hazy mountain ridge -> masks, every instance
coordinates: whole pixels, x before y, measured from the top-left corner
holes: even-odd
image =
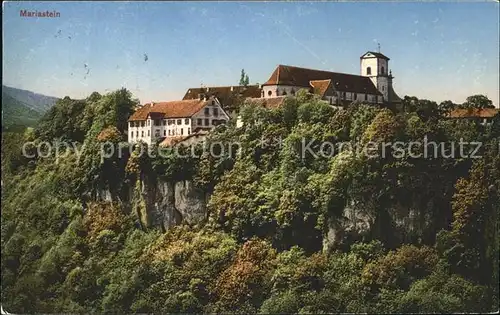
[[[2,130],[7,130],[22,129],[25,127],[33,127],[46,111],[57,102],[58,98],[45,95],[25,90],[4,86],[2,86]]]
[[[32,109],[41,113],[46,111],[55,104],[55,102],[60,98],[45,95],[27,90],[19,89],[2,85],[2,94],[6,93],[8,95],[15,99],[26,106]]]

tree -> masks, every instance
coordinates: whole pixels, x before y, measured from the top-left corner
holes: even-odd
[[[450,112],[455,109],[459,107],[459,105],[449,100],[448,100],[441,102],[438,106],[438,108],[444,116]]]
[[[489,108],[495,108],[491,100],[487,97],[483,95],[474,95],[467,97],[466,101],[460,106],[463,108],[476,108],[480,109]]]
[[[241,71],[241,74],[239,84],[240,86],[244,86],[246,87],[249,83],[249,78],[247,74],[245,72],[243,68]]]

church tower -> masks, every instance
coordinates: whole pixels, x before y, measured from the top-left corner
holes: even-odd
[[[382,94],[385,102],[391,102],[392,80],[393,79],[392,74],[389,70],[389,66],[388,63],[390,59],[386,56],[379,52],[368,51],[360,57],[361,69],[361,76],[365,76],[370,78],[373,83]]]

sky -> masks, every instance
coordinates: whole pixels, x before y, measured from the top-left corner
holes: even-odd
[[[356,74],[360,72],[360,56],[367,51],[376,51],[379,42],[383,54],[390,58],[389,66],[394,76],[393,87],[400,96],[410,95],[436,101],[451,100],[461,104],[469,95],[484,94],[499,106],[499,3],[495,1],[483,2],[206,2],[3,2],[3,84],[57,97],[84,98],[94,91],[104,93],[125,87],[143,102],[181,99],[189,87],[238,85],[242,67],[248,73],[251,84],[265,83],[278,64]],[[20,10],[57,11],[61,17],[47,18],[22,17]]]

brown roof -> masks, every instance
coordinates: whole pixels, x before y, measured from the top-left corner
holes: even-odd
[[[331,80],[329,79],[327,80],[316,80],[310,81],[310,85],[313,87],[314,93],[320,95],[318,96],[324,97],[325,94],[331,84]]]
[[[153,103],[153,105],[149,104],[145,104],[134,113],[129,119],[129,121],[146,120],[149,114],[153,119],[166,118],[179,118],[190,117],[203,108],[210,101],[195,99],[197,100],[188,100],[176,101]]]
[[[360,57],[360,59],[361,59],[367,55],[367,54],[371,54],[375,56],[375,57],[382,58],[388,60],[389,60],[391,59],[381,53],[377,52],[369,51],[367,52]]]
[[[493,117],[498,114],[500,110],[496,108],[486,108],[482,109],[474,108],[469,108],[467,109],[456,109],[451,112],[448,116],[452,118],[489,118]]]
[[[164,147],[172,146],[186,139],[189,136],[177,136],[173,137],[166,137],[163,141],[159,143],[159,146],[166,146]]]
[[[285,96],[278,96],[280,97],[266,98],[250,98],[246,99],[246,103],[255,105],[260,106],[271,109],[272,108],[277,108],[281,106],[284,102],[286,98]]]
[[[310,81],[331,80],[332,85],[336,90],[341,91],[372,94],[382,95],[374,85],[371,80],[367,77],[356,75],[317,70],[283,65],[278,65],[267,82],[263,85],[286,85],[306,87],[310,87]]]
[[[192,88],[188,89],[186,93],[183,98],[183,100],[198,99],[200,94],[217,97],[221,104],[223,108],[230,108],[234,106],[235,101],[239,97],[246,98],[250,97],[255,98],[261,97],[261,93],[262,89],[257,85],[249,85],[247,86],[230,86],[208,87],[204,87]]]
[[[201,130],[186,136],[184,136],[166,137],[163,141],[159,143],[159,146],[167,147],[170,146],[174,146],[187,140],[190,138],[195,137],[204,136],[208,134],[208,132],[206,131]]]

